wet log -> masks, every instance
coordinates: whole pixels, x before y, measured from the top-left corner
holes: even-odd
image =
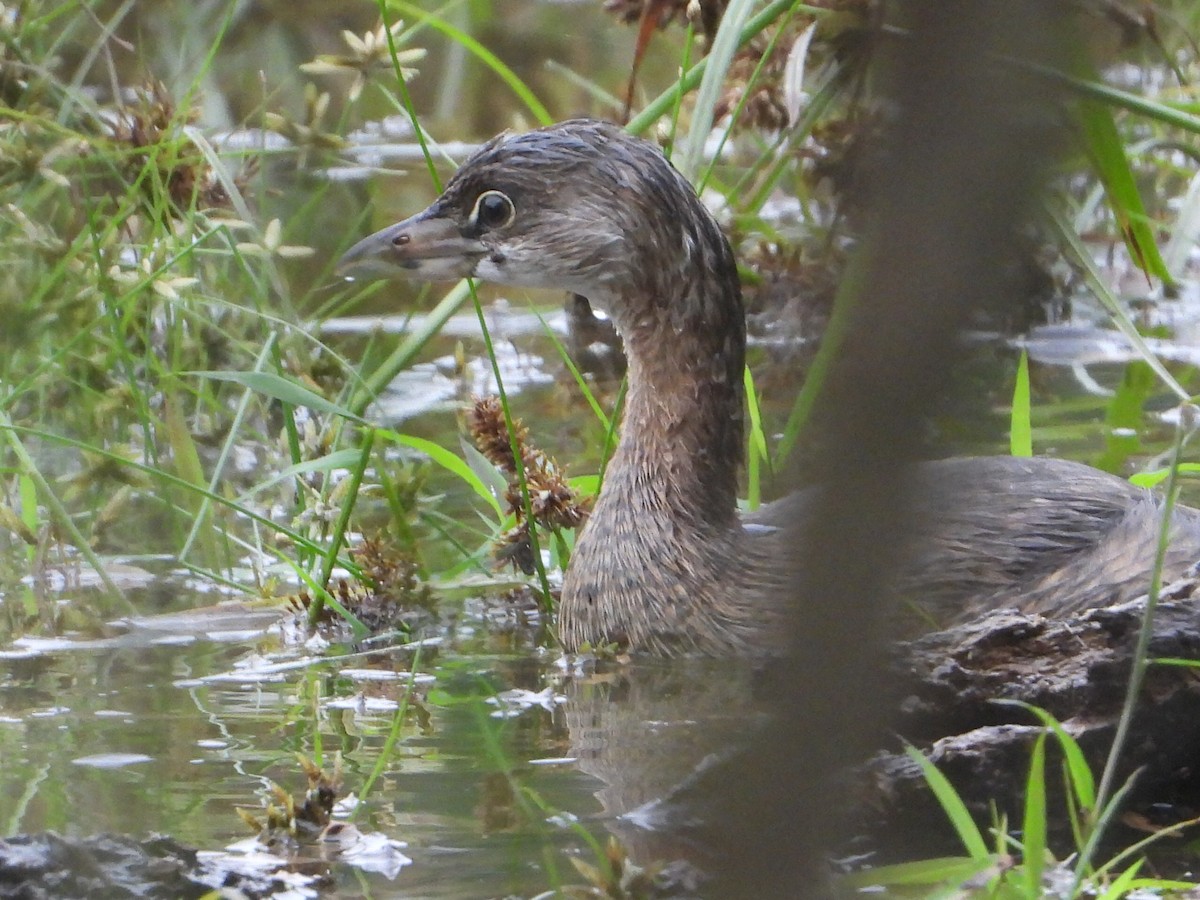
[[[1146,601],[1142,599],[1055,619],[1012,611],[997,611],[969,624],[925,636],[897,647],[890,664],[901,691],[897,729],[902,738],[924,750],[954,785],[980,820],[988,821],[990,802],[1013,817],[1021,811],[1032,743],[1043,730],[1037,718],[1027,710],[995,701],[1018,701],[1045,709],[1078,741],[1098,778],[1119,718]],[[1139,772],[1125,812],[1153,811],[1175,820],[1191,817],[1200,805],[1200,668],[1155,664],[1149,668],[1119,773],[1121,780]],[[917,765],[901,751],[878,754],[867,767],[864,807],[868,830],[893,834],[911,827],[927,828],[941,816]],[[1200,659],[1200,581],[1193,577],[1165,587],[1156,612],[1149,658]],[[1049,753],[1048,783],[1060,787],[1055,752]]]

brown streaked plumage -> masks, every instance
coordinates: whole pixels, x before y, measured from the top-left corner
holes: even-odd
[[[771,645],[790,552],[776,523],[802,519],[813,495],[807,490],[742,518],[735,507],[743,444],[742,375],[746,335],[739,282],[729,242],[688,184],[653,145],[599,121],[574,120],[525,134],[497,136],[464,164],[430,208],[359,242],[343,258],[340,268],[395,273],[429,281],[473,277],[515,286],[560,288],[583,295],[610,315],[626,346],[629,382],[621,440],[607,471],[603,490],[564,577],[559,626],[565,647],[616,641],[638,652],[723,654],[751,652]],[[1060,613],[1129,598],[1146,589],[1160,503],[1151,494],[1089,467],[1061,460],[982,457],[920,465],[914,480],[918,528],[916,557],[901,575],[907,593],[945,622],[993,605]],[[1177,512],[1165,576],[1176,577],[1200,557],[1200,512],[1182,507]]]

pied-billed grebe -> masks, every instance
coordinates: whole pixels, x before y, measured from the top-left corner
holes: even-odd
[[[626,346],[629,386],[620,443],[608,467],[602,491],[564,577],[559,626],[565,647],[616,641],[636,651],[738,653],[769,645],[792,553],[778,524],[803,515],[813,494],[804,491],[743,517],[737,511],[737,486],[743,451],[744,314],[733,253],[725,236],[690,186],[655,146],[602,122],[577,119],[521,135],[501,135],[484,146],[459,169],[438,199],[423,212],[359,241],[341,260],[341,270],[371,269],[428,281],[474,277],[506,285],[562,289],[583,295],[610,315]],[[1084,465],[1060,460],[984,456],[922,464],[914,477],[919,535],[902,579],[908,596],[930,605],[944,622],[966,611],[1003,605],[1056,613],[1131,598],[1147,588],[1159,504],[1150,493]],[[1200,556],[1200,512],[1179,508],[1165,574],[1175,578]]]

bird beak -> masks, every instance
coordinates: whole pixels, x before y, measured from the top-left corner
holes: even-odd
[[[351,278],[369,275],[377,277],[401,276],[423,280],[455,280],[473,275],[477,263],[488,251],[481,241],[463,235],[458,225],[438,211],[436,204],[415,216],[381,230],[361,240],[342,256],[337,265],[338,274]]]

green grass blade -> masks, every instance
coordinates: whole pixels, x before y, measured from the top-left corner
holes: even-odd
[[[1129,478],[1130,482],[1140,487],[1151,488],[1156,487],[1170,476],[1170,468],[1165,468],[1136,474]],[[1178,469],[1179,474],[1200,475],[1200,463],[1180,463]]]
[[[682,154],[677,154],[675,160],[680,170],[689,181],[695,183],[703,161],[703,151],[715,119],[715,108],[725,90],[725,78],[741,40],[741,35],[757,0],[732,0],[726,7],[707,58],[707,63],[699,87],[688,133]]]
[[[809,368],[803,385],[794,402],[774,454],[774,467],[778,471],[790,454],[810,418],[818,397],[823,389],[827,375],[841,351],[843,342],[849,330],[861,288],[861,284],[866,268],[865,254],[860,253],[851,257],[836,293],[833,308],[815,357]]]
[[[394,379],[397,374],[410,366],[415,358],[440,331],[447,321],[460,310],[470,295],[468,282],[464,279],[454,286],[425,318],[420,328],[409,333],[401,344],[378,366],[368,375],[348,403],[349,408],[357,414],[361,414],[379,392]]]
[[[469,51],[495,74],[527,108],[539,124],[546,125],[553,123],[554,118],[519,76],[494,54],[475,39],[439,16],[425,11],[414,5],[400,0],[389,0],[388,5],[403,14],[430,26]]]
[[[358,424],[365,425],[365,421],[346,408],[338,405],[293,381],[271,372],[253,371],[202,371],[188,373],[216,380],[235,383],[259,393],[295,406],[304,407],[320,412],[345,418]]]
[[[700,83],[707,68],[707,57],[682,74],[671,87],[664,91],[631,119],[626,128],[631,134],[642,134],[660,118],[672,109],[681,95],[690,91]],[[765,8],[750,19],[740,34],[739,46],[743,46],[770,25],[780,16],[793,9],[818,16],[827,16],[831,11],[803,4],[798,4],[793,0],[773,0]]]
[[[211,568],[217,568],[219,557],[216,540],[217,534],[212,528],[202,528],[204,515],[207,505],[203,495],[208,489],[208,481],[205,476],[199,452],[189,426],[182,412],[177,391],[169,389],[165,392],[164,407],[164,426],[176,472],[179,478],[189,484],[193,490],[180,493],[179,504],[188,510],[193,523],[192,527],[199,536],[204,556],[204,563]]]
[[[1079,105],[1077,119],[1082,133],[1085,149],[1104,188],[1111,209],[1133,259],[1146,272],[1168,283],[1173,281],[1162,258],[1121,139],[1109,107],[1093,100],[1082,100]]]
[[[1164,657],[1148,659],[1149,664],[1157,665],[1176,666],[1192,668],[1200,668],[1200,660],[1186,658]]]
[[[996,862],[991,856],[986,858],[958,857],[935,858],[882,866],[853,873],[837,880],[838,885],[851,889],[862,889],[876,886],[931,885],[949,883],[959,884],[974,878]]]
[[[1200,238],[1200,172],[1190,180],[1188,191],[1181,203],[1179,213],[1171,230],[1171,234],[1163,254],[1165,264],[1169,271],[1183,272],[1190,252]]]
[[[1200,819],[1192,819],[1176,822],[1155,832],[1124,848],[1104,864],[1096,868],[1094,875],[1097,880],[1106,877],[1107,873],[1116,870],[1130,860],[1140,861],[1142,856],[1151,845],[1168,838],[1173,838],[1181,836],[1200,823]],[[1188,886],[1194,890],[1197,885],[1193,883]]]
[[[972,859],[978,861],[992,859],[983,836],[958,793],[946,778],[928,758],[912,745],[905,747],[908,756],[921,768],[923,775],[968,853]]]
[[[1094,858],[1108,824],[1131,791],[1138,776],[1143,770],[1138,769],[1104,802],[1104,806],[1097,809],[1095,825],[1090,832],[1086,843],[1079,851],[1075,864],[1073,885],[1070,896],[1076,896],[1079,887],[1090,870],[1094,868]]]
[[[1153,371],[1142,360],[1133,360],[1124,369],[1121,381],[1105,410],[1105,451],[1095,463],[1097,467],[1110,472],[1121,472],[1129,458],[1141,451],[1141,432],[1145,424],[1145,409],[1147,402],[1153,397],[1157,384]]]
[[[1038,897],[1042,895],[1042,881],[1047,851],[1047,818],[1045,776],[1045,731],[1037,737],[1034,745],[1026,787],[1022,833],[1023,849],[1023,870],[1028,897]]]
[[[746,366],[744,370],[744,387],[750,426],[748,437],[748,461],[749,473],[747,489],[750,510],[757,509],[761,501],[761,468],[765,464],[769,478],[771,471],[771,460],[764,431],[759,400],[750,368]]]
[[[1161,892],[1168,891],[1194,892],[1197,886],[1196,882],[1154,878],[1135,879],[1129,886],[1129,890],[1135,890],[1142,889]]]
[[[1137,861],[1118,876],[1104,892],[1098,896],[1097,900],[1120,900],[1130,891],[1133,883],[1145,860]]]
[[[408,447],[426,455],[435,463],[458,477],[467,484],[494,509],[499,518],[503,515],[497,500],[492,492],[466,462],[450,451],[432,441],[401,433],[388,429],[378,429],[377,436],[393,443]]]
[[[127,611],[136,612],[135,608],[121,589],[112,579],[103,563],[79,529],[71,515],[35,464],[34,460],[20,439],[22,433],[58,440],[57,436],[14,425],[4,413],[0,411],[0,431],[5,431],[11,451],[18,461],[21,475],[33,482],[37,493],[50,511],[53,519],[92,568],[110,593],[121,602]]]
[[[490,493],[493,498],[504,497],[508,487],[508,478],[464,436],[460,436],[460,448],[467,464],[485,486],[490,486]]]
[[[42,430],[11,424],[0,415],[0,431],[7,431],[14,435],[30,435],[44,441],[95,455],[119,467],[126,467],[153,477],[167,484],[197,493],[216,503],[235,510],[249,520],[273,532],[284,536],[298,547],[313,552],[321,550],[317,545],[302,534],[259,513],[252,507],[236,505],[223,495],[212,492],[202,485],[196,485],[160,468],[129,459],[108,449]],[[61,507],[56,496],[50,495],[48,502],[56,512]],[[86,545],[80,550],[90,562],[96,555]],[[72,520],[65,524],[72,529],[71,534],[83,540]],[[107,573],[100,576],[108,584]],[[35,469],[32,474],[37,481],[38,477]],[[39,488],[43,488],[43,481],[38,481]],[[113,584],[112,591],[117,592],[118,588]],[[100,564],[97,557],[96,565]]]
[[[1190,402],[1190,394],[1182,387],[1150,349],[1126,310],[1113,294],[1088,250],[1077,233],[1057,211],[1049,210],[1048,215],[1064,254],[1083,270],[1087,283],[1106,310],[1112,317],[1114,324],[1157,375],[1162,383],[1184,403]]]
[[[237,503],[246,503],[256,495],[278,484],[290,481],[300,476],[317,472],[330,472],[335,470],[349,468],[360,456],[359,451],[354,449],[343,449],[312,459],[304,460],[274,472],[265,480],[239,495]]]
[[[1010,454],[1015,457],[1032,457],[1033,453],[1031,414],[1031,404],[1028,357],[1027,351],[1021,350],[1016,373],[1010,419]]]
[[[1195,427],[1190,408],[1184,408],[1176,426],[1174,443],[1171,453],[1171,472],[1168,478],[1160,516],[1153,566],[1133,654],[1121,711],[1097,791],[1098,818],[1096,828],[1081,854],[1076,870],[1076,877],[1090,865],[1100,833],[1110,819],[1118,803],[1118,795],[1108,800],[1131,729],[1146,677],[1155,614],[1160,597],[1163,569],[1173,523],[1173,512],[1178,496],[1178,482],[1177,469],[1184,444]],[[1128,781],[1126,786],[1132,783],[1136,773]]]
[[[234,407],[234,413],[225,439],[208,479],[207,491],[218,492],[231,456],[238,442],[254,392],[247,389],[242,391]],[[203,538],[202,526],[208,519],[210,503],[206,498],[202,498],[195,518],[177,555],[181,559],[187,559],[195,542]],[[271,336],[259,352],[251,371],[261,371],[276,350],[275,336]],[[294,420],[289,407],[284,420],[291,426]],[[289,437],[293,436],[295,427],[290,427]]]
[[[1145,116],[1166,125],[1177,127],[1193,134],[1200,134],[1200,117],[1188,111],[1186,107],[1162,103],[1113,87],[1099,80],[1076,77],[1053,68],[1009,59],[1041,76],[1060,83],[1083,97]]]
[[[359,800],[349,817],[350,822],[355,821],[360,813],[368,806],[367,802],[377,781],[386,772],[388,767],[396,765],[395,752],[407,716],[409,703],[415,689],[415,677],[421,662],[421,646],[417,645],[409,667],[409,680],[402,693],[387,736],[373,767],[359,791]]]
[[[332,529],[328,547],[325,551],[319,582],[324,591],[314,596],[308,611],[309,627],[314,629],[318,626],[324,599],[328,594],[329,583],[338,561],[338,553],[346,542],[350,519],[358,499],[361,482],[368,465],[376,434],[375,429],[368,428],[364,434],[358,462],[350,471],[350,482],[343,496],[342,505],[337,522]],[[348,620],[354,624],[356,630],[365,628],[356,617],[350,616]]]
[[[612,418],[605,413],[587,380],[578,368],[567,349],[552,328],[546,321],[541,312],[531,307],[531,311],[536,315],[542,327],[544,336],[551,342],[563,363],[567,368],[578,388],[598,421],[606,430],[612,427]]]
[[[1095,809],[1096,793],[1094,776],[1078,743],[1049,712],[1043,709],[1021,701],[1009,700],[995,700],[995,705],[1018,707],[1031,713],[1053,732],[1060,746],[1068,765],[1073,791],[1085,813],[1089,815]]]

